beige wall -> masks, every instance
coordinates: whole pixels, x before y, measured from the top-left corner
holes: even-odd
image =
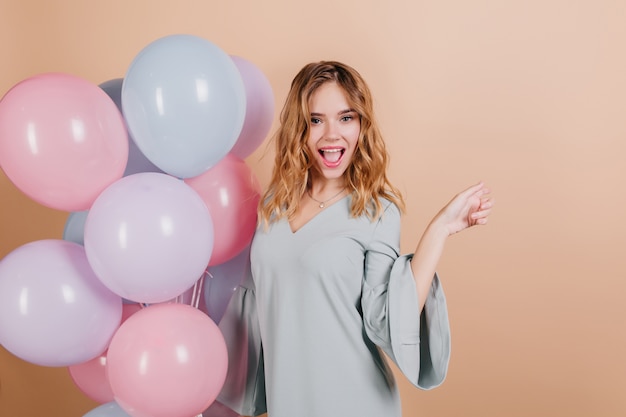
[[[156,1],[0,0],[0,95],[22,79],[46,71],[68,72],[98,83],[123,76],[133,57],[154,38],[176,33],[190,33],[211,40],[227,52],[252,60],[270,78],[279,107],[292,76],[306,61],[335,58],[356,66],[368,80],[377,99],[377,111],[392,154],[392,179],[406,192],[409,211],[403,223],[403,250],[411,251],[425,223],[455,192],[481,178],[492,186],[498,204],[489,226],[451,237],[440,268],[450,305],[453,336],[453,353],[447,382],[435,391],[421,392],[400,381],[406,416],[474,417],[509,416],[626,416],[626,302],[626,258],[626,162],[626,4],[621,0],[547,0],[535,1],[399,0],[235,1],[201,0]],[[0,416],[79,417],[96,406],[74,387],[65,369],[44,368],[22,362],[0,348]],[[0,257],[28,241],[61,236],[67,214],[45,208],[23,196],[0,172]],[[263,184],[267,183],[272,158],[258,151],[247,160]]]

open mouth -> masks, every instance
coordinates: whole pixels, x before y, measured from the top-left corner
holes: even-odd
[[[325,148],[317,150],[320,154],[325,165],[329,167],[335,167],[340,163],[343,156],[345,152],[345,148]]]

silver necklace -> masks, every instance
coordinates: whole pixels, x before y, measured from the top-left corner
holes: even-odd
[[[311,199],[318,203],[319,203],[319,208],[323,209],[324,208],[326,207],[326,204],[341,194],[346,188],[347,187],[343,187],[339,192],[328,199],[324,201],[320,201],[314,198],[311,193],[309,189],[307,189],[307,193]]]

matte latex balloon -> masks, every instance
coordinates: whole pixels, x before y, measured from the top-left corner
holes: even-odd
[[[250,271],[250,246],[248,245],[243,251],[236,256],[225,263],[209,267],[207,276],[205,279],[203,289],[203,297],[208,315],[217,323],[219,323],[234,292]]]
[[[188,289],[202,276],[210,259],[213,245],[213,223],[209,212],[201,197],[183,181],[162,173],[138,173],[120,179],[102,192],[89,211],[85,225],[85,248],[89,262],[98,277],[109,289],[127,300],[145,303],[158,303],[174,298]]]
[[[107,349],[108,344],[121,321],[122,299],[103,286],[92,270],[85,255],[84,248],[77,243],[61,240],[50,239],[32,242],[19,247],[8,254],[0,263],[0,343],[10,352],[24,360],[38,365],[60,367],[85,362],[99,355]]]
[[[222,404],[217,401],[214,401],[209,408],[202,413],[202,417],[239,417],[240,415],[226,406]]]
[[[95,358],[79,364],[69,366],[68,371],[74,383],[86,396],[95,401],[101,403],[108,403],[114,400],[113,391],[112,393],[106,372],[106,366],[108,350]],[[137,303],[133,304],[124,304],[122,312],[122,323],[133,314],[143,308]]]
[[[266,137],[272,124],[274,113],[274,95],[271,85],[263,72],[253,63],[239,56],[231,56],[239,71],[245,86],[246,98],[246,110],[244,124],[240,134],[235,144],[230,153],[244,159],[254,152],[261,144]]]
[[[112,401],[105,404],[103,404],[83,415],[83,417],[130,417],[116,402]]]
[[[209,41],[192,35],[170,35],[154,41],[141,50],[128,69],[122,86],[122,108],[129,130],[135,142],[144,155],[164,172],[179,178],[194,177],[209,169],[225,156],[234,145],[241,131],[245,117],[246,99],[244,84],[237,68],[230,56]]]
[[[86,362],[67,367],[71,378],[77,388],[84,394],[91,399],[101,404],[109,402],[114,399],[106,373],[107,350],[97,357]]]
[[[215,166],[197,177],[187,179],[184,181],[199,194],[209,209],[214,223],[214,245],[209,265],[218,265],[231,259],[243,250],[251,241],[257,225],[257,209],[261,190],[257,178],[244,161],[230,154],[225,157]]]
[[[84,243],[84,227],[88,213],[86,209],[85,211],[73,212],[69,214],[64,227],[63,236],[63,240],[71,241],[83,245]]]
[[[122,176],[128,157],[128,139],[123,117],[111,99],[97,86],[75,76],[59,73],[48,73],[29,78],[19,83],[9,90],[0,102],[0,165],[14,185],[33,200],[45,206],[66,211],[87,210],[102,190]]]
[[[163,172],[149,160],[145,156],[137,146],[134,141],[131,134],[128,134],[129,150],[128,161],[125,169],[123,175],[126,176],[136,173],[143,172]],[[113,100],[119,111],[122,112],[121,94],[123,82],[123,78],[115,78],[102,83],[98,86]]]
[[[132,417],[191,417],[202,413],[215,399],[223,386],[228,365],[227,351],[223,336],[215,323],[206,315],[193,307],[181,304],[158,304],[147,307],[136,313],[120,326],[110,344],[107,365],[107,371],[116,402]]]

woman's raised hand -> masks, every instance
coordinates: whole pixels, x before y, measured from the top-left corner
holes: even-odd
[[[448,235],[452,235],[472,226],[486,224],[494,203],[490,195],[490,191],[482,181],[459,193],[439,212],[433,221],[440,224],[448,231]]]

